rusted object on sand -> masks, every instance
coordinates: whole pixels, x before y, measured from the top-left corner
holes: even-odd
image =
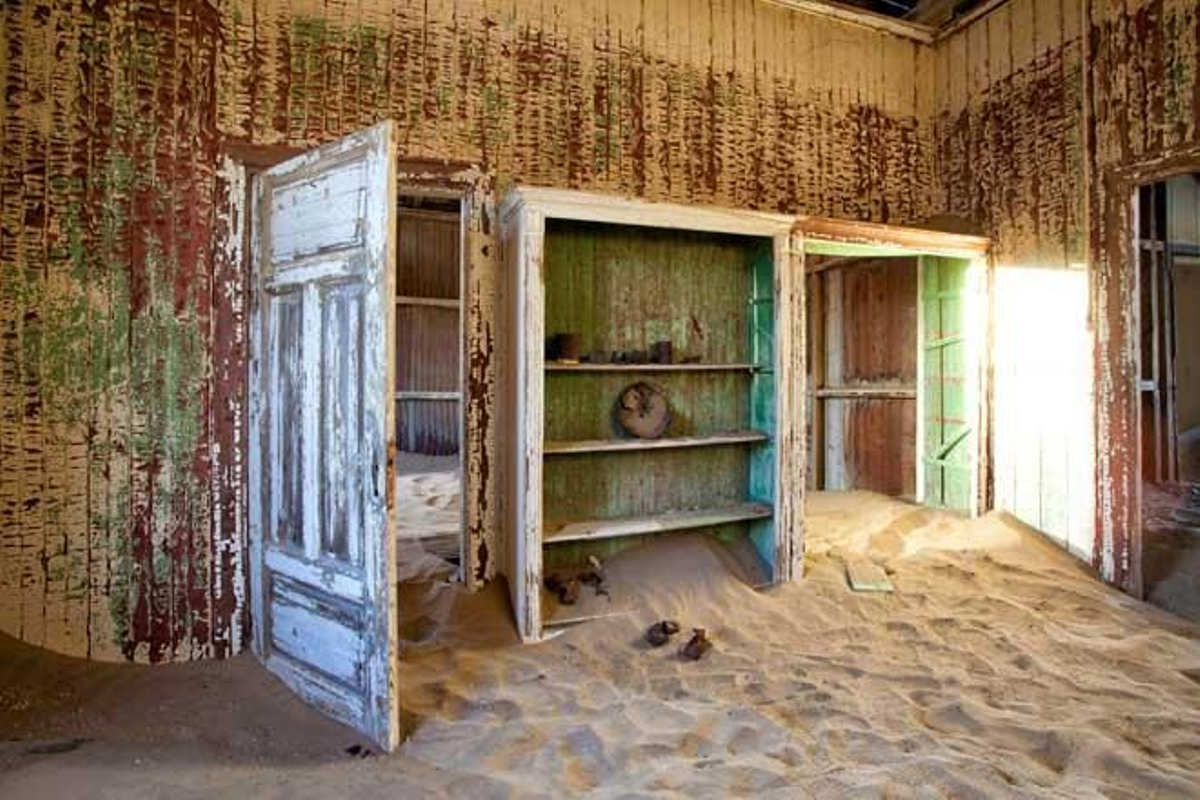
[[[694,628],[692,637],[680,650],[680,655],[684,660],[698,661],[712,648],[712,642],[707,637],[705,629],[701,628]]]
[[[580,580],[576,577],[564,578],[556,574],[552,574],[545,579],[544,585],[547,590],[556,595],[561,605],[573,605],[577,602],[579,595]]]
[[[656,648],[665,645],[673,635],[677,633],[680,629],[679,623],[673,620],[662,620],[655,623],[648,628],[645,635],[645,639],[651,646]]]

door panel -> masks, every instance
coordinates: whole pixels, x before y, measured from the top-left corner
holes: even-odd
[[[255,650],[268,668],[308,702],[362,732],[389,751],[397,742],[395,549],[389,479],[394,416],[390,393],[394,360],[394,282],[396,203],[393,132],[388,122],[285,162],[255,179],[253,212],[255,283],[251,370],[251,583]]]
[[[979,319],[975,319],[974,286],[970,260],[925,256],[920,259],[921,333],[920,347],[921,461],[920,502],[970,512],[976,509],[978,395],[977,364]]]
[[[270,416],[266,463],[279,465],[271,474],[267,507],[271,513],[270,538],[277,546],[303,549],[304,511],[302,479],[303,421],[300,413],[303,393],[302,377],[296,366],[300,360],[302,333],[302,296],[299,290],[275,296],[264,297],[269,328],[268,337],[276,346],[268,353],[270,376],[266,391],[277,411]]]
[[[352,389],[361,385],[363,348],[362,333],[362,317],[364,294],[359,284],[343,284],[322,289],[322,346],[326,379],[321,384],[320,476],[323,484],[335,486],[338,481],[349,481],[356,486],[362,486],[369,476],[364,469],[371,456],[364,440],[362,421],[362,395]],[[321,556],[361,567],[360,537],[354,534],[362,525],[360,492],[328,492],[323,495],[321,509]]]

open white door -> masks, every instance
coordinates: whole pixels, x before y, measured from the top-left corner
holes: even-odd
[[[252,216],[254,264],[251,355],[250,509],[253,647],[266,666],[305,700],[370,737],[384,750],[394,749],[398,741],[396,640],[397,610],[392,478],[394,311],[396,183],[392,124],[383,123],[285,162],[255,179]]]

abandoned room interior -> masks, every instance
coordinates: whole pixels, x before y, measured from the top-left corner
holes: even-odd
[[[1200,797],[1200,7],[1190,0],[118,0],[31,0],[4,5],[0,127],[0,796],[432,796]]]

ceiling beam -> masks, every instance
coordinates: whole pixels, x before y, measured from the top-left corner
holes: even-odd
[[[954,17],[947,21],[936,30],[935,41],[941,41],[951,36],[1001,6],[1011,1],[1009,0],[983,0],[966,13],[958,17]]]
[[[937,30],[931,26],[904,21],[884,15],[849,7],[835,5],[817,0],[763,0],[768,3],[790,9],[834,19],[847,23],[888,33],[925,44],[933,43]]]

